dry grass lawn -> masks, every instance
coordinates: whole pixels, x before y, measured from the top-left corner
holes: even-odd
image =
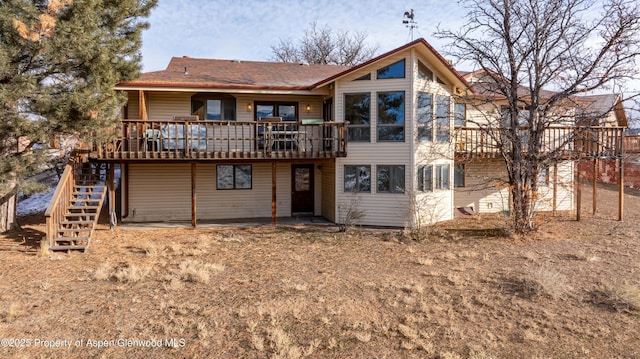
[[[88,252],[41,254],[36,243],[44,228],[41,218],[33,217],[23,232],[0,237],[0,336],[3,340],[0,357],[39,358],[470,358],[640,358],[640,200],[637,192],[626,195],[626,221],[617,222],[617,192],[603,188],[599,189],[600,213],[591,216],[589,192],[583,197],[584,222],[576,223],[572,214],[539,218],[546,226],[526,239],[504,235],[505,218],[497,215],[460,219],[440,225],[436,236],[419,243],[404,240],[399,230],[356,229],[345,235],[332,226],[312,226],[142,230],[100,228]],[[69,340],[70,348],[45,348],[66,343],[54,340]]]

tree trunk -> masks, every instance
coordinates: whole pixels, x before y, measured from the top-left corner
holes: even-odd
[[[16,211],[17,197],[14,193],[10,193],[0,198],[0,234],[10,230],[19,229],[18,224],[16,218]]]

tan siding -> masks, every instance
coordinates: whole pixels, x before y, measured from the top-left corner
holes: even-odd
[[[191,203],[190,164],[129,164],[129,216],[126,221],[142,222],[147,221],[185,221],[191,219]]]
[[[162,121],[172,120],[174,116],[182,116],[191,114],[191,93],[171,92],[150,92],[148,95],[149,120]]]
[[[277,95],[266,95],[244,94],[233,94],[236,98],[237,112],[237,121],[248,122],[254,122],[255,101],[281,101],[298,103],[298,107],[299,119],[322,119],[322,96],[299,96]],[[308,103],[311,107],[310,113],[306,111],[306,106]],[[248,104],[252,105],[252,111],[247,111],[247,106]]]
[[[335,210],[336,202],[335,198],[336,190],[336,177],[335,179],[336,167],[334,161],[326,161],[321,164],[322,167],[320,172],[321,176],[321,215],[333,222],[336,222]]]
[[[139,119],[139,98],[138,91],[128,91],[128,118],[126,119]]]

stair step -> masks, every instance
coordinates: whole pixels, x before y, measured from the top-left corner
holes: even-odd
[[[98,209],[102,206],[94,206],[84,205],[81,205],[77,206],[72,206],[67,209],[72,210],[76,210],[93,209]]]
[[[69,221],[63,221],[59,223],[62,225],[72,225],[93,224],[93,221],[83,220],[73,220]]]
[[[50,247],[50,250],[86,250],[88,245],[55,245]]]
[[[91,231],[94,229],[90,228],[86,228],[86,227],[84,228],[60,228],[56,230],[56,232],[61,233],[65,233],[84,232]]]
[[[76,184],[75,186],[74,184],[74,188],[79,189],[99,189],[107,187],[104,185],[80,185]]]
[[[90,237],[59,237],[54,239],[54,242],[63,242],[82,241],[89,241]]]
[[[65,214],[65,217],[78,217],[82,216],[91,217],[95,217],[96,215],[96,213],[86,213],[72,212],[74,213],[69,213]]]

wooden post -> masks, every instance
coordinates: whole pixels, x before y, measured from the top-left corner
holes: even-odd
[[[557,163],[554,163],[553,170],[553,216],[557,216],[557,192],[558,186],[557,188],[558,174],[558,168]]]
[[[196,164],[195,162],[191,162],[191,221],[192,227],[196,228],[196,221],[197,217],[196,212]]]
[[[147,120],[147,113],[146,106],[145,95],[143,90],[139,90],[139,119],[142,120]]]
[[[623,221],[624,211],[624,194],[625,190],[624,185],[624,163],[622,155],[619,160],[619,215],[618,219],[619,221]]]
[[[276,226],[277,222],[277,203],[276,192],[277,188],[276,184],[277,180],[277,163],[276,161],[272,161],[272,225]]]
[[[577,169],[575,178],[576,194],[576,221],[580,221],[581,219],[581,194],[580,171],[580,160],[577,160]]]
[[[592,188],[593,196],[593,215],[595,215],[597,211],[597,187],[598,167],[598,159],[594,157],[593,162],[593,175],[592,182],[593,190]]]
[[[111,230],[114,229],[117,224],[115,213],[115,187],[114,183],[115,179],[115,164],[110,162],[109,167],[109,171],[107,183],[109,196],[108,199],[108,211],[110,227]]]

